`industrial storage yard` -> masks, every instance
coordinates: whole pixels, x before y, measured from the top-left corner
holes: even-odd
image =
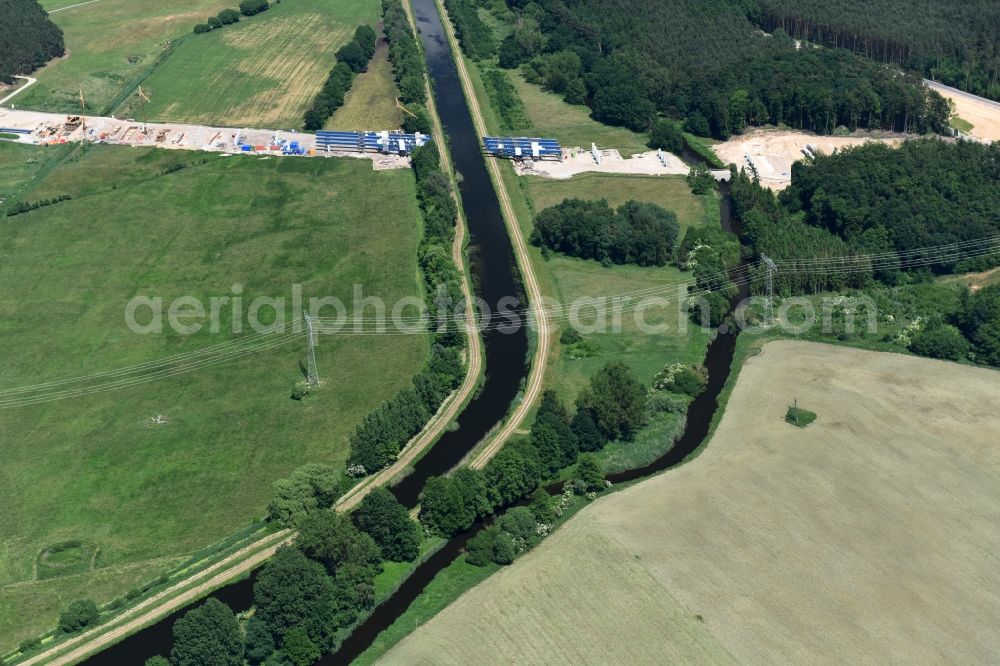
[[[82,142],[216,152],[227,154],[239,153],[260,155],[345,156],[371,159],[376,170],[408,167],[411,159],[405,155],[380,152],[328,148],[321,139],[317,145],[317,134],[288,131],[216,127],[173,123],[145,123],[137,120],[87,116],[73,116],[22,110],[0,109],[0,134],[6,134],[22,143],[41,145],[52,145],[70,142]],[[379,132],[387,138],[391,136],[388,132]]]
[[[509,663],[921,663],[989,664],[1000,650],[1000,603],[995,594],[1000,578],[994,555],[1000,548],[1000,505],[997,494],[1000,375],[995,371],[906,356],[800,342],[771,342],[745,364],[716,433],[699,459],[595,503],[516,563],[474,588],[387,653],[384,663],[491,663],[501,653]],[[784,422],[785,409],[794,401],[819,415],[804,431]]]
[[[668,152],[655,150],[633,155],[628,159],[622,157],[617,149],[586,149],[576,147],[562,150],[562,161],[535,161],[528,159],[514,163],[515,172],[521,175],[530,175],[558,179],[567,179],[581,173],[593,172],[611,174],[674,175],[687,175],[690,169],[679,157]]]

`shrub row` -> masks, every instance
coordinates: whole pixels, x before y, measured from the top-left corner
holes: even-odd
[[[7,216],[9,217],[28,212],[35,209],[68,200],[72,198],[69,194],[65,194],[49,199],[44,199],[32,202],[27,202],[21,201],[16,204],[7,212]]]
[[[480,18],[477,4],[472,0],[444,0],[445,7],[455,28],[456,35],[464,52],[472,59],[480,60],[489,58],[497,54],[497,44],[491,29]]]
[[[364,25],[357,28],[353,39],[336,53],[337,63],[330,72],[324,85],[314,99],[312,106],[304,114],[304,129],[311,131],[321,129],[327,120],[343,103],[347,92],[351,87],[355,75],[365,70],[369,61],[375,50],[376,34],[370,26]]]
[[[389,58],[393,65],[395,80],[404,104],[425,104],[427,100],[424,76],[424,62],[401,0],[383,0],[382,4],[385,35],[389,45]]]
[[[530,124],[523,103],[506,73],[499,69],[492,67],[481,67],[482,80],[492,106],[497,112],[503,131],[511,132],[529,128]]]
[[[240,12],[232,9],[224,9],[215,16],[209,18],[207,22],[195,25],[193,31],[196,34],[202,34],[221,27],[227,25],[239,22],[240,18]],[[267,4],[265,0],[264,4]]]
[[[435,329],[430,358],[408,387],[367,415],[350,438],[351,450],[349,464],[351,473],[371,473],[392,463],[405,443],[418,433],[447,396],[461,381],[465,371],[461,353],[464,337],[453,316],[454,306],[463,302],[460,273],[452,261],[450,251],[457,211],[449,179],[440,168],[438,149],[432,143],[414,150],[413,164],[424,221],[424,238],[418,251],[418,257],[427,295],[427,311]]]

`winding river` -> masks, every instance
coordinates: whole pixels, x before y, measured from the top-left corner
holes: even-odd
[[[454,62],[434,0],[411,0],[435,92],[436,107],[447,135],[454,164],[461,177],[459,189],[470,232],[470,263],[477,294],[495,312],[502,299],[519,294],[520,278],[496,194],[491,183]],[[484,335],[486,382],[458,418],[457,428],[448,432],[414,465],[413,472],[391,489],[405,506],[415,506],[426,478],[444,473],[456,465],[504,418],[519,393],[527,370],[528,341],[524,325],[512,330],[491,330]],[[685,431],[668,453],[646,467],[609,476],[613,483],[637,479],[678,465],[702,443],[709,430],[719,396],[729,376],[736,340],[735,332],[719,333],[709,345],[704,363],[709,373],[707,389],[690,404]],[[480,524],[452,539],[425,562],[346,639],[337,652],[324,656],[318,665],[349,664],[409,607],[435,575],[458,557],[467,541],[484,526]],[[93,666],[143,663],[149,656],[170,654],[172,624],[187,611],[186,607],[85,661]],[[250,608],[255,574],[226,586],[211,595],[238,611]],[[722,183],[721,225],[726,231],[738,232],[730,215],[729,185]],[[702,162],[695,154],[685,150],[684,159],[690,163]],[[503,321],[511,321],[512,314],[505,314]]]

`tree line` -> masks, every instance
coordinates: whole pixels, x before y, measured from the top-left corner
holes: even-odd
[[[146,666],[236,666],[264,664],[273,665],[311,666],[324,654],[335,650],[342,636],[375,606],[375,577],[384,570],[384,562],[412,562],[419,554],[421,531],[404,506],[386,489],[378,486],[366,495],[354,512],[348,516],[328,509],[340,491],[331,468],[319,464],[297,470],[291,477],[320,479],[322,501],[290,523],[275,517],[279,524],[298,527],[298,535],[291,545],[282,547],[262,568],[254,584],[253,613],[247,620],[240,620],[227,605],[213,598],[183,615],[172,627],[173,643],[169,658],[160,655],[147,660]],[[89,609],[75,609],[74,623],[87,622]]]
[[[479,16],[478,3],[474,0],[444,0],[445,7],[453,23],[456,36],[463,50],[470,57],[476,60],[488,58],[496,53],[497,45],[491,28],[485,24]]]
[[[426,530],[449,538],[469,529],[478,521],[493,521],[466,544],[466,560],[473,565],[508,564],[547,535],[575,495],[585,495],[589,500],[608,487],[597,453],[613,440],[630,442],[653,414],[664,411],[683,412],[690,398],[703,391],[707,380],[703,370],[678,364],[668,364],[647,390],[624,363],[611,361],[603,366],[577,396],[572,415],[554,390],[544,391],[528,436],[511,440],[481,471],[465,467],[448,476],[428,478],[422,493],[420,520]],[[541,484],[554,478],[566,478],[562,494],[553,498]],[[524,504],[503,511],[514,503]]]
[[[793,166],[792,185],[777,197],[745,172],[734,173],[731,186],[734,215],[741,220],[743,239],[758,260],[763,254],[783,264],[774,278],[776,293],[787,295],[877,287],[913,286],[911,297],[927,301],[912,325],[894,340],[918,354],[953,360],[967,359],[1000,366],[1000,289],[993,285],[974,294],[964,291],[959,303],[952,306],[938,302],[936,292],[915,288],[941,274],[988,270],[1000,265],[1000,244],[995,240],[1000,231],[1000,143],[989,146],[966,142],[949,143],[936,139],[908,141],[896,149],[879,144],[866,144]],[[962,253],[942,256],[935,246],[959,242],[979,256],[962,258]],[[755,270],[753,290],[762,291],[764,268]],[[802,258],[826,260],[821,270]],[[871,255],[884,256],[873,262]],[[989,252],[991,242],[997,251]]]
[[[48,14],[36,0],[0,0],[0,25],[7,26],[3,31],[4,35],[0,42],[0,82],[8,84],[13,83],[15,75],[24,75],[29,74],[53,58],[63,56],[65,52],[63,33],[61,29],[50,20]]]
[[[424,219],[424,237],[418,250],[418,260],[424,281],[428,319],[435,328],[429,360],[414,378],[412,383],[365,417],[350,438],[351,451],[348,463],[352,471],[358,474],[370,474],[392,463],[397,457],[403,445],[421,430],[443,401],[460,383],[466,371],[461,352],[465,344],[464,335],[454,317],[455,305],[464,301],[461,285],[461,274],[450,257],[457,211],[449,178],[441,168],[438,148],[432,143],[416,148],[411,159],[417,183],[419,200]]]
[[[903,74],[841,48],[798,48],[784,31],[772,36],[761,33],[750,21],[749,2],[729,0],[713,3],[679,0],[651,4],[642,0],[542,0],[538,2],[507,0],[514,13],[513,30],[497,48],[501,67],[525,66],[527,77],[564,96],[568,103],[588,103],[598,121],[646,132],[659,115],[685,119],[685,128],[694,134],[725,138],[749,126],[780,124],[827,133],[843,128],[881,129],[908,132],[945,131],[950,110],[947,100],[924,87],[917,77]],[[469,45],[480,31],[467,31],[463,47],[472,58],[491,57],[491,33],[481,44]],[[453,17],[457,27],[463,19]]]
[[[330,72],[321,90],[315,97],[311,106],[304,114],[304,128],[309,131],[321,130],[328,119],[344,102],[345,97],[352,84],[356,74],[365,71],[371,58],[375,51],[377,37],[373,27],[363,24],[356,29],[353,39],[338,50],[336,54],[337,63]]]
[[[211,17],[204,23],[196,24],[193,29],[194,34],[202,34],[221,27],[239,22],[240,18],[241,12],[229,8],[221,10],[216,16]],[[267,4],[266,0],[262,0],[265,5]],[[242,10],[245,3],[241,3]],[[243,14],[248,16],[253,14]],[[248,5],[247,10],[251,9]]]
[[[72,199],[72,196],[68,194],[63,194],[55,197],[30,202],[20,201],[13,205],[6,214],[9,217],[18,215],[26,212]]]
[[[1000,40],[1000,5],[991,0],[972,0],[958,3],[933,0],[881,0],[877,2],[848,0],[759,0],[759,9],[754,9],[754,23],[769,31],[781,29],[792,37],[838,48],[844,48],[880,62],[917,71],[928,77],[976,94],[1000,100]]]
[[[427,106],[424,62],[417,42],[411,30],[409,20],[400,0],[382,0],[384,30],[389,47],[389,59],[393,66],[394,76],[402,102],[410,113],[405,115],[403,121],[403,130],[412,133],[418,132],[430,134],[433,129]]]

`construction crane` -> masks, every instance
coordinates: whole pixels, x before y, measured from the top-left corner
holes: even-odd
[[[395,100],[396,107],[406,113],[412,117],[417,118],[416,114],[415,114],[403,105],[400,101],[398,97]]]
[[[145,108],[146,103],[150,101],[149,96],[145,93],[139,84],[137,92],[137,96],[140,102],[140,109],[142,116],[143,129],[142,130],[143,134],[147,134],[147,126]]]
[[[79,99],[81,110],[81,127],[86,135],[86,127],[85,110],[86,108],[84,95],[81,86],[79,89]]]

